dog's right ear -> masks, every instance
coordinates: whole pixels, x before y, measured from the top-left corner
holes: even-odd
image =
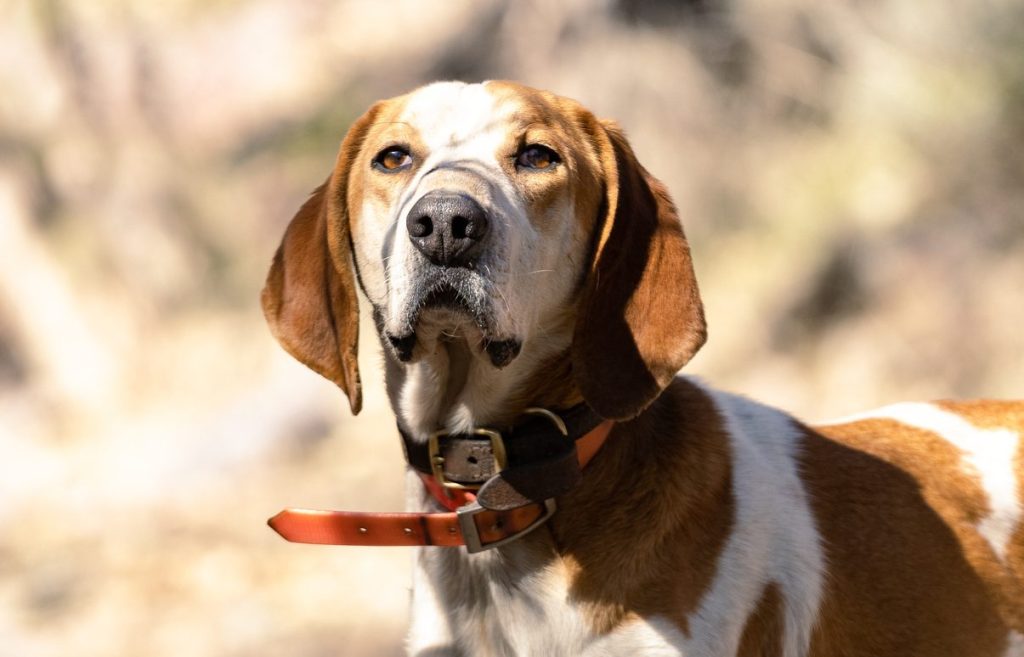
[[[347,193],[349,168],[358,155],[366,132],[376,112],[375,106],[351,127],[341,146],[334,171],[301,207],[290,223],[272,263],[261,297],[263,311],[273,335],[293,357],[339,386],[348,397],[353,415],[361,410],[361,386],[357,358],[359,317],[355,278],[353,268]]]

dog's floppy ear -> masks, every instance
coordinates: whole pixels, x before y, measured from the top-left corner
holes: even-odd
[[[357,356],[359,319],[356,286],[353,269],[347,198],[348,172],[361,147],[364,136],[375,112],[375,107],[355,123],[347,134],[341,146],[334,171],[301,207],[290,223],[272,263],[261,298],[264,314],[274,336],[293,357],[339,386],[348,397],[353,414],[359,414],[362,402]]]
[[[666,189],[639,164],[620,128],[609,122],[603,122],[594,135],[604,175],[605,196],[597,226],[593,260],[583,294],[574,333],[573,364],[577,385],[587,402],[603,417],[624,420],[635,416],[650,404],[706,340],[706,326],[686,238]]]

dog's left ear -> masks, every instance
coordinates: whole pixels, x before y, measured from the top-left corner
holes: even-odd
[[[349,171],[361,148],[365,134],[377,110],[376,105],[352,126],[341,145],[335,168],[324,184],[317,188],[292,219],[272,263],[261,298],[264,314],[274,336],[293,357],[340,387],[347,395],[353,415],[361,410],[361,386],[357,358],[359,320],[357,294],[352,260],[347,193]]]
[[[584,398],[599,415],[611,419],[627,419],[638,415],[661,393],[682,366],[689,361],[706,340],[706,326],[687,241],[674,206],[664,186],[639,164],[620,128],[608,121],[595,127],[593,135],[604,174],[605,196],[597,225],[594,255],[576,323],[572,350],[575,379]]]

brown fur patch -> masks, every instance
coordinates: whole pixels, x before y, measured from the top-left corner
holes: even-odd
[[[604,170],[606,190],[605,213],[596,243],[593,269],[582,296],[573,342],[574,371],[585,399],[604,416],[615,419],[633,418],[647,406],[701,347],[706,339],[706,326],[688,245],[679,218],[664,186],[640,165],[620,128],[604,121],[596,137]]]
[[[598,221],[604,186],[604,174],[596,140],[588,126],[597,120],[576,101],[507,81],[492,81],[487,83],[488,92],[494,96],[499,106],[512,108],[509,114],[510,130],[499,161],[504,162],[505,173],[528,202],[531,223],[541,229],[545,221],[561,218],[554,210],[564,203],[575,209],[576,219],[589,235]],[[517,171],[514,154],[522,147],[532,143],[539,143],[553,149],[562,158],[562,164],[554,170],[540,174]]]
[[[1011,535],[1004,562],[979,557],[988,557],[987,545],[978,537],[980,548],[967,551],[968,557],[993,585],[1004,617],[1016,631],[1024,633],[1024,524],[1018,524]],[[1024,492],[1024,454],[1019,441],[1024,440],[1024,402],[988,400],[969,401],[941,401],[936,403],[941,409],[957,414],[979,429],[1004,429],[1017,433],[1018,445],[1013,458],[1014,473],[1016,477],[1018,499]],[[962,527],[961,533],[971,533],[970,528]]]
[[[807,431],[803,442],[802,473],[823,540],[828,568],[827,584],[819,619],[812,641],[812,654],[827,657],[842,655],[918,655],[922,657],[954,655],[1001,655],[1008,627],[1000,618],[990,580],[979,572],[991,565],[992,554],[963,528],[985,514],[988,505],[977,480],[961,471],[958,450],[932,434],[886,420],[867,420],[822,428],[827,435]]]
[[[1024,581],[1021,577],[1024,560],[1016,533],[1011,539],[1005,564],[978,530],[978,525],[991,511],[991,505],[976,473],[967,466],[959,449],[936,434],[907,426],[893,420],[870,419],[824,429],[844,443],[874,455],[910,474],[918,483],[922,497],[946,524],[960,543],[965,559],[986,583],[1006,625],[1024,632]],[[1020,435],[1024,420],[1024,403],[978,401],[974,402],[937,402],[937,407],[960,416],[979,429],[1008,429]],[[1015,458],[1017,478],[1019,483],[1021,452],[1018,448]]]
[[[382,104],[378,104],[357,120],[348,132],[340,148],[335,167],[325,183],[317,188],[292,219],[272,263],[261,297],[263,311],[273,334],[293,357],[339,386],[348,397],[353,414],[360,412],[362,401],[358,359],[358,305],[355,279],[352,271],[349,215],[347,204],[350,168],[360,153],[365,135]]]
[[[385,175],[372,175],[372,162],[377,153],[387,147],[397,145],[407,148],[416,162],[425,157],[425,149],[417,130],[408,124],[397,121],[406,104],[408,95],[379,102],[374,107],[372,121],[367,124],[365,134],[359,142],[357,152],[353,154],[347,168],[348,184],[346,201],[350,220],[353,239],[358,241],[360,233],[359,219],[363,213],[363,204],[368,201],[386,216],[396,202],[405,182],[415,169]]]
[[[734,517],[729,440],[712,401],[694,385],[678,378],[641,418],[617,425],[603,448],[588,467],[583,483],[560,501],[560,510],[552,523],[555,540],[571,571],[570,596],[580,604],[596,632],[607,632],[636,616],[660,615],[673,620],[684,633],[689,632],[688,618],[713,580],[719,558],[733,526]]]
[[[1016,401],[983,400],[965,401],[958,401],[943,400],[934,403],[938,407],[961,416],[971,424],[981,429],[1007,429],[1017,432],[1019,436],[1024,435],[1024,402]]]
[[[653,400],[705,341],[705,322],[687,242],[679,218],[664,186],[639,164],[621,129],[612,122],[600,121],[574,101],[509,82],[489,82],[488,89],[500,100],[519,107],[515,120],[530,126],[528,133],[562,142],[560,152],[565,156],[578,217],[593,235],[593,258],[588,279],[582,291],[573,344],[573,373],[585,399],[603,416],[619,420],[634,417]],[[522,193],[541,209],[545,206],[544,191],[524,187]],[[545,176],[525,176],[527,182],[539,183]],[[513,179],[524,179],[510,170]]]

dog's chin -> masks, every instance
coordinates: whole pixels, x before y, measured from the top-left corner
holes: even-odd
[[[509,364],[520,354],[522,341],[514,337],[499,337],[500,333],[494,328],[489,309],[476,307],[453,287],[441,285],[426,293],[405,325],[414,327],[412,331],[401,335],[388,333],[387,338],[395,356],[403,363],[415,362],[438,347],[463,342],[473,356],[490,363],[495,368],[503,368]]]

